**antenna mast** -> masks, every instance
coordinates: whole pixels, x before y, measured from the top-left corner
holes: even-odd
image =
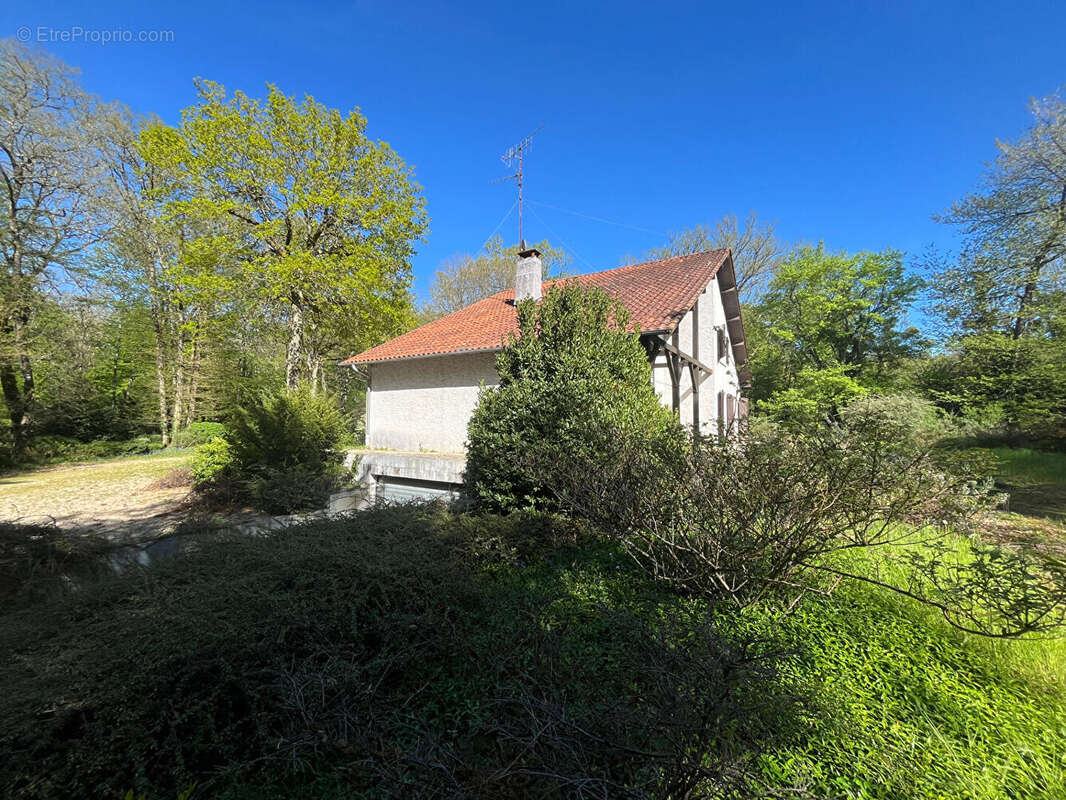
[[[500,182],[510,180],[516,180],[518,188],[519,240],[524,248],[523,215],[524,154],[531,149],[533,137],[546,126],[541,125],[529,135],[506,151],[501,157],[501,161],[508,167],[514,167],[517,163],[517,169],[514,174],[501,178],[493,182]]]

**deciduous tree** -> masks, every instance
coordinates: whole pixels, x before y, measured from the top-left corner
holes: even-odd
[[[997,140],[997,155],[988,167],[981,185],[938,218],[961,228],[968,240],[960,264],[944,273],[939,283],[944,289],[940,300],[948,309],[966,317],[964,306],[976,302],[978,307],[988,307],[1007,319],[1011,336],[1017,340],[1040,321],[1046,309],[1044,298],[1062,285],[1066,244],[1066,101],[1060,93],[1029,103],[1034,122],[1014,141]]]
[[[905,324],[907,311],[921,286],[920,279],[906,274],[901,253],[890,249],[881,252],[833,253],[820,246],[800,248],[783,262],[760,306],[771,333],[802,365],[820,369],[842,366],[852,375],[884,365],[888,361],[912,353],[920,343],[917,329]]]
[[[100,286],[108,288],[119,301],[138,303],[148,310],[153,328],[159,425],[164,445],[195,417],[198,386],[208,334],[217,330],[225,311],[241,304],[236,268],[241,253],[239,237],[233,235],[234,221],[188,213],[182,205],[170,204],[172,188],[178,178],[167,161],[178,134],[157,121],[126,120],[114,127],[109,144],[110,191],[105,195],[110,224],[106,239],[93,261]]]
[[[409,310],[410,259],[416,241],[427,229],[423,201],[409,169],[387,144],[366,136],[366,119],[355,110],[346,116],[305,96],[301,102],[270,86],[263,101],[235,91],[230,97],[220,85],[201,80],[199,103],[185,110],[179,129],[150,154],[150,164],[175,177],[169,188],[169,211],[211,221],[231,220],[236,226],[241,247],[247,251],[241,283],[242,290],[255,296],[261,305],[287,322],[286,383],[294,388],[303,376],[315,373],[325,356],[307,332],[335,326],[346,308],[362,318],[368,338],[393,332],[395,321]]]
[[[748,319],[753,344],[752,363],[762,399],[770,396],[770,406],[783,410],[790,398],[804,400],[803,409],[810,409],[809,399],[821,410],[832,410],[878,379],[900,361],[921,351],[923,342],[916,328],[906,325],[906,315],[921,286],[921,281],[905,272],[901,253],[894,251],[849,253],[828,251],[821,245],[799,248],[783,261],[762,299]]]
[[[115,111],[81,89],[74,70],[54,57],[6,40],[0,42],[0,258],[3,264],[0,291],[0,382],[9,415],[16,454],[25,451],[36,400],[32,345],[28,338],[32,320],[40,305],[42,285],[71,264],[73,259],[99,238],[101,218],[94,200],[103,179],[103,124]]]
[[[713,228],[703,224],[669,233],[667,244],[645,252],[645,259],[661,259],[727,247],[732,251],[737,278],[737,287],[746,303],[759,298],[790,248],[776,237],[776,222],[761,222],[752,210],[742,223],[735,214],[728,214],[718,221]]]

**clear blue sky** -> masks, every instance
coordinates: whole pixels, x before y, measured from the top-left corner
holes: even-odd
[[[619,0],[613,3],[342,3],[102,2],[7,2],[0,11],[0,35],[15,36],[24,25],[36,41],[39,29],[172,30],[171,44],[54,42],[43,45],[81,70],[88,89],[171,121],[195,98],[192,79],[199,75],[260,96],[267,82],[345,110],[357,106],[369,117],[371,135],[388,141],[416,170],[427,199],[432,231],[415,259],[416,291],[423,296],[441,259],[478,248],[514,201],[513,185],[489,183],[506,172],[499,153],[540,124],[546,124],[528,161],[528,198],[659,233],[750,209],[778,221],[784,238],[823,239],[830,247],[852,249],[894,247],[916,254],[932,241],[950,246],[953,234],[929,218],[970,188],[993,153],[994,138],[1013,136],[1027,124],[1026,100],[1066,84],[1066,2],[818,2],[665,4]],[[661,243],[661,236],[537,207],[527,218],[527,239],[549,238],[573,252],[575,271],[614,267],[624,255]],[[502,229],[510,241],[518,236],[514,216]]]

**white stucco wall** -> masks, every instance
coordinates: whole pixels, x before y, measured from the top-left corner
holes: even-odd
[[[370,365],[370,381],[367,392],[367,447],[374,449],[460,453],[464,451],[468,421],[475,407],[480,387],[498,385],[498,376],[494,367],[496,353],[477,353],[415,359]]]
[[[712,280],[698,299],[695,308],[686,314],[678,327],[678,346],[681,351],[693,356],[714,369],[710,377],[700,372],[699,401],[699,421],[701,431],[708,434],[718,432],[718,393],[722,392],[738,400],[740,395],[739,380],[726,324],[726,317],[716,278]],[[667,407],[672,407],[672,384],[666,357],[661,354],[653,366],[653,380],[658,395]],[[694,422],[693,388],[688,368],[683,366],[680,385],[680,420],[690,427]],[[717,328],[724,331],[725,345],[721,359],[717,351]],[[698,342],[693,346],[693,319],[698,315]]]

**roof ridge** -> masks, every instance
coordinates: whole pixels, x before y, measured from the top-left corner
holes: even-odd
[[[542,284],[554,284],[571,280],[594,277],[631,270],[641,267],[646,267],[654,265],[662,265],[669,262],[701,255],[706,255],[728,251],[730,248],[713,248],[707,250],[667,257],[667,258],[624,265],[617,267],[599,271],[543,280]],[[511,287],[482,298],[482,300],[513,294],[515,288]],[[481,301],[477,300],[465,307]]]

